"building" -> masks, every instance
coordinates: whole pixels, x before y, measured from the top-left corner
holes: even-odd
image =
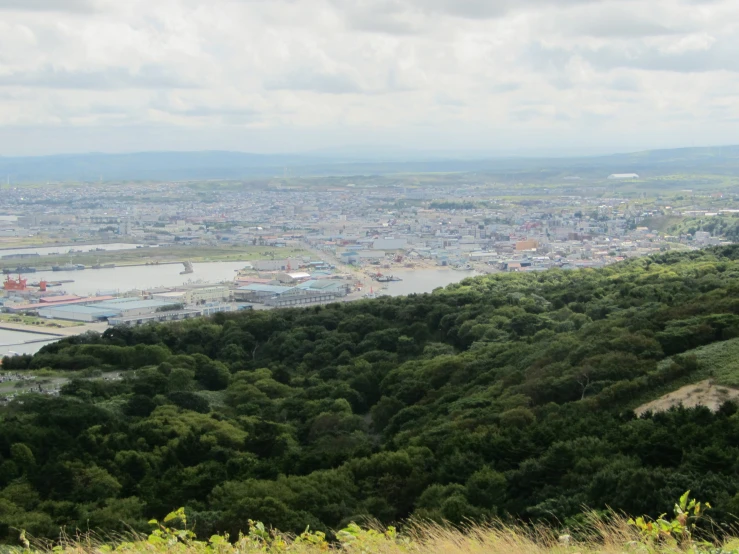
[[[276,259],[274,260],[259,260],[252,262],[253,268],[257,271],[289,271],[291,268],[296,269],[300,266],[300,261],[296,259]]]
[[[229,287],[222,285],[209,285],[211,286],[195,287],[191,288],[186,291],[186,304],[202,304],[216,302],[226,301],[230,300],[231,294]]]
[[[170,300],[156,300],[158,299],[145,300],[135,297],[131,298],[119,298],[99,303],[95,306],[105,309],[113,310],[117,311],[119,316],[124,317],[130,317],[154,313],[179,306],[181,302]]]
[[[610,180],[622,180],[635,179],[639,179],[639,175],[635,173],[625,173],[623,174],[612,174],[607,177]]]
[[[526,240],[522,241],[517,241],[515,247],[516,251],[535,250],[538,248],[538,242],[535,240]]]
[[[359,256],[358,252],[354,251],[348,251],[340,254],[340,258],[343,263],[348,264],[355,264],[359,262]]]
[[[384,237],[386,238],[375,239],[372,245],[372,249],[377,250],[404,250],[407,248],[408,244],[406,239],[402,238]]]
[[[287,273],[281,272],[276,275],[276,280],[284,284],[296,284],[310,279],[311,275],[305,272],[297,272]]]
[[[313,280],[302,283],[296,287],[303,290],[319,291],[334,295],[336,298],[346,296],[350,291],[350,285],[345,281],[322,279],[324,280]]]
[[[195,308],[151,313],[143,315],[122,317],[124,316],[116,316],[108,319],[109,325],[117,325],[136,326],[148,323],[159,322],[177,321],[212,315],[221,312],[231,312],[237,310],[232,304],[216,303],[212,303]],[[251,306],[247,307],[242,307],[239,309],[251,309]]]
[[[72,321],[89,322],[105,321],[112,317],[119,316],[119,311],[112,309],[107,309],[92,305],[66,305],[56,306],[52,305],[47,308],[42,308],[38,310],[39,317],[50,319],[55,319]]]
[[[278,296],[292,289],[292,287],[258,284],[251,284],[239,288],[233,292],[234,300],[241,302],[250,302],[263,303],[267,300],[276,296]]]
[[[304,289],[299,287],[293,287],[290,290],[266,300],[265,305],[276,308],[300,307],[303,306],[336,302],[338,298],[336,294],[332,291]]]

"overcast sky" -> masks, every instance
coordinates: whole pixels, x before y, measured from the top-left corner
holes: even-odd
[[[345,147],[531,154],[618,151],[664,147],[739,143],[739,6],[737,0],[209,0],[0,0],[0,155],[26,155],[69,152],[222,149],[259,152],[293,152]]]

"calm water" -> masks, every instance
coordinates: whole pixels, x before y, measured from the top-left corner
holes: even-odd
[[[233,279],[237,270],[242,269],[245,262],[216,262],[193,264],[194,273],[186,275],[178,274],[184,267],[179,264],[171,264],[152,266],[123,267],[108,269],[61,272],[40,272],[29,276],[31,280],[44,279],[55,280],[74,279],[75,283],[67,283],[50,290],[62,289],[69,293],[85,296],[103,292],[123,292],[134,289],[149,289],[164,286],[176,286],[198,281],[214,283]],[[382,284],[375,284],[375,292],[395,296],[431,292],[436,288],[445,286],[479,274],[472,272],[465,272],[448,269],[430,269],[398,272],[403,281],[387,283],[387,289],[382,289]],[[0,357],[11,353],[24,354],[33,354],[43,346],[58,339],[45,340],[44,335],[0,329]]]
[[[84,252],[94,251],[98,248],[105,250],[118,250],[135,249],[137,245],[128,243],[112,243],[108,244],[97,244],[75,245],[64,245],[49,247],[23,248],[13,249],[0,249],[0,257],[7,255],[18,254],[38,254],[41,256],[52,254],[68,253],[71,248],[76,251],[80,250]]]
[[[29,333],[0,329],[0,356],[9,355],[13,353],[20,354],[35,354],[41,347],[59,339],[52,339],[46,340],[47,335]],[[44,341],[42,342],[29,342],[30,341]]]
[[[459,282],[468,277],[479,275],[478,273],[471,271],[457,271],[450,269],[430,269],[426,270],[418,270],[397,272],[397,276],[404,280],[402,281],[387,283],[387,289],[375,290],[379,293],[383,293],[393,296],[400,296],[415,293],[424,293],[431,292],[436,288]]]
[[[173,287],[195,282],[214,283],[233,280],[238,270],[244,268],[245,262],[193,263],[194,274],[180,275],[184,267],[180,264],[163,264],[159,265],[119,267],[108,269],[90,269],[79,271],[42,272],[27,275],[30,283],[45,279],[51,282],[63,280],[75,280],[71,283],[67,283],[48,289],[52,291],[63,290],[70,294],[85,296],[107,293],[121,293],[135,289],[146,290],[158,287]],[[425,293],[478,274],[474,272],[465,272],[448,269],[430,269],[428,270],[402,271],[397,274],[403,281],[387,283],[387,289],[381,289],[381,284],[375,285],[375,292],[398,296],[414,293]]]
[[[44,279],[51,282],[63,280],[74,280],[74,283],[65,283],[58,287],[48,289],[54,291],[63,290],[70,294],[86,296],[102,293],[121,293],[135,289],[144,290],[159,287],[171,287],[199,281],[210,283],[215,283],[227,280],[232,281],[235,277],[236,271],[244,267],[245,262],[215,262],[211,263],[193,263],[194,274],[179,275],[184,268],[182,264],[165,264],[145,266],[126,266],[107,269],[89,269],[78,271],[39,272],[28,275],[29,283]]]

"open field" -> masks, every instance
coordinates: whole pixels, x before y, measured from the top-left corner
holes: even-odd
[[[10,323],[41,328],[59,328],[78,327],[84,325],[84,324],[80,322],[42,318],[38,317],[16,314],[0,314],[0,324],[6,323]]]
[[[0,269],[9,268],[13,269],[21,265],[29,265],[38,269],[49,268],[54,265],[75,264],[82,264],[88,267],[96,264],[141,265],[155,263],[180,262],[186,260],[195,262],[238,261],[248,261],[267,258],[275,258],[306,255],[305,250],[298,248],[281,248],[254,246],[235,245],[231,246],[173,246],[136,248],[128,250],[122,250],[99,252],[89,252],[42,256],[37,258],[18,260],[19,259],[0,260]]]

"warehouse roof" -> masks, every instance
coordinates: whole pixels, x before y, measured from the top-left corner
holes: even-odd
[[[346,288],[346,284],[336,280],[311,280],[300,284],[296,288],[311,290],[341,290]]]
[[[49,306],[41,309],[40,312],[45,314],[64,313],[89,314],[98,317],[114,317],[120,315],[120,310],[109,309],[101,308],[96,306],[74,305],[66,305],[64,306]]]
[[[76,300],[72,300],[55,303],[41,303],[16,305],[7,307],[11,312],[30,310],[34,310],[34,309],[54,307],[62,305],[68,306],[71,305],[105,301],[114,299],[114,296],[101,296],[97,297],[76,298]]]
[[[288,287],[271,285],[255,284],[251,284],[239,288],[238,290],[243,290],[257,292],[264,292],[277,294],[281,294],[290,290],[295,287]]]
[[[103,302],[99,304],[100,307],[119,310],[119,312],[124,311],[137,309],[148,308],[155,309],[159,307],[168,306],[179,303],[177,302],[162,300],[142,300],[138,299],[133,301],[123,303],[113,302]]]

